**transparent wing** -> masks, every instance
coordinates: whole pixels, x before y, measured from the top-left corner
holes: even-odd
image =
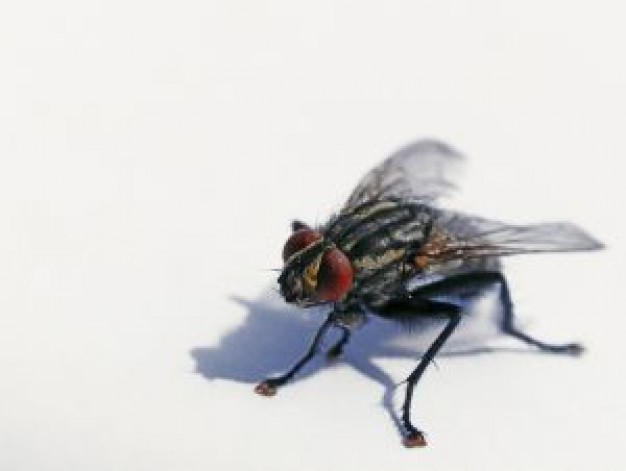
[[[423,247],[420,254],[430,260],[443,261],[478,257],[499,256],[529,253],[597,250],[603,248],[603,244],[575,224],[565,222],[547,223],[519,226],[454,213],[445,212],[437,221],[433,236]]]
[[[434,140],[420,140],[403,147],[365,175],[353,191],[346,203],[344,209],[349,209],[373,199],[390,198],[397,198],[425,203],[431,203],[439,197],[449,194],[455,187],[454,178],[459,169],[463,159],[461,155],[445,144]]]

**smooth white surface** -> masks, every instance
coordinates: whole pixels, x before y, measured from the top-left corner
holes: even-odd
[[[7,471],[89,470],[452,470],[624,470],[625,419],[623,270],[626,83],[624,9],[620,2],[398,2],[381,7],[378,2],[167,1],[16,1],[0,7],[0,467]],[[254,381],[293,362],[317,323],[316,316],[290,310],[269,294],[290,218],[321,222],[338,206],[363,172],[406,141],[425,135],[446,140],[469,156],[468,171],[456,207],[491,217],[519,222],[565,219],[581,223],[611,248],[600,254],[521,257],[507,263],[518,311],[528,331],[550,340],[582,339],[590,350],[581,360],[523,353],[440,358],[419,386],[414,411],[431,444],[424,450],[405,450],[381,401],[385,388],[366,376],[378,374],[367,358],[384,352],[370,326],[352,344],[343,363],[323,370],[321,362],[271,401],[252,394]],[[389,375],[381,381],[400,382],[416,362],[403,354],[371,360]]]

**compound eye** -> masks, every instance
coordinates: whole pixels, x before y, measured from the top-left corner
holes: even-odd
[[[308,228],[304,228],[293,232],[284,245],[282,256],[285,262],[294,254],[307,247],[322,237],[320,233],[314,230]]]
[[[322,301],[337,301],[343,297],[351,288],[353,279],[353,270],[349,260],[343,252],[336,248],[333,248],[326,251],[322,258],[317,276],[317,284],[315,290],[316,298]]]

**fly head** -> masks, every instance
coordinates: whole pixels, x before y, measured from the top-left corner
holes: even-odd
[[[351,290],[353,278],[353,268],[347,256],[331,242],[327,241],[319,232],[309,228],[302,228],[294,231],[285,244],[283,251],[284,268],[278,279],[281,294],[288,303],[294,303],[299,306],[306,307],[322,303],[339,301]]]

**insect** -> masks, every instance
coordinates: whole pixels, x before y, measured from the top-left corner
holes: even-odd
[[[261,395],[271,396],[297,373],[317,352],[325,335],[333,326],[341,331],[341,337],[328,353],[333,356],[339,356],[354,330],[369,314],[410,324],[425,317],[441,320],[443,327],[407,378],[401,417],[405,447],[426,446],[424,434],[412,423],[411,404],[415,387],[423,373],[462,320],[464,302],[490,289],[496,289],[502,313],[500,327],[503,332],[544,351],[578,355],[584,348],[576,343],[554,345],[535,339],[515,327],[510,292],[498,258],[502,256],[527,253],[594,250],[602,248],[601,243],[572,223],[546,223],[518,226],[467,215],[437,207],[437,200],[452,191],[454,169],[464,158],[442,142],[421,140],[404,147],[366,174],[351,194],[340,212],[321,227],[312,228],[296,220],[292,225],[292,233],[283,248],[284,266],[278,279],[280,291],[286,302],[305,308],[327,303],[331,309],[304,355],[284,374],[264,380],[254,390]]]

